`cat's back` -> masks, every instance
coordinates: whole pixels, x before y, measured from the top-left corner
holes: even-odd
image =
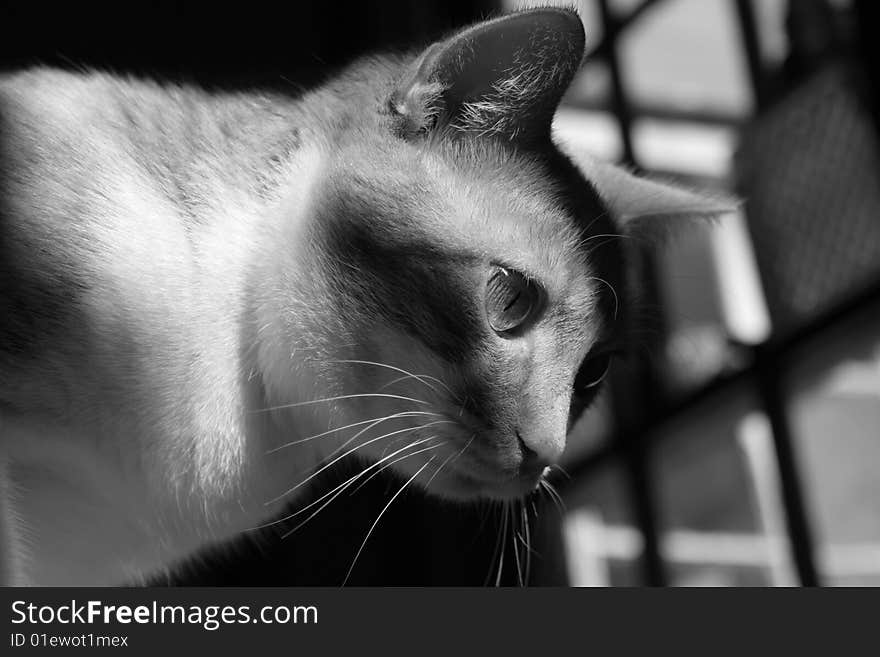
[[[183,187],[169,173],[181,171],[188,152],[191,160],[196,149],[186,126],[187,104],[196,108],[199,103],[178,89],[164,89],[153,83],[127,80],[96,72],[79,74],[49,69],[35,69],[0,77],[0,209],[4,242],[10,248],[23,249],[23,243],[53,239],[61,253],[67,249],[77,252],[104,245],[112,230],[128,223],[146,228],[168,213],[184,217],[172,187]],[[154,211],[142,213],[144,204]]]
[[[86,195],[120,174],[139,157],[137,142],[146,131],[168,135],[177,131],[178,143],[187,136],[180,131],[180,94],[170,93],[151,83],[125,80],[101,73],[72,73],[58,70],[38,68],[0,76],[0,172],[5,196],[7,200],[19,190],[38,185],[44,193],[60,194],[62,199]],[[155,138],[150,140],[156,149],[161,148],[161,142]],[[166,155],[157,151],[154,156],[160,158]]]
[[[0,185],[38,188],[67,206],[84,197],[98,206],[133,178],[137,181],[139,193],[157,193],[190,217],[196,206],[205,206],[223,185],[246,193],[256,191],[267,162],[282,159],[298,146],[301,120],[295,99],[268,93],[210,93],[192,85],[165,83],[99,72],[72,73],[44,67],[0,76]]]
[[[122,363],[138,381],[170,376],[177,365],[160,370],[162,361],[177,358],[187,364],[198,358],[199,344],[226,325],[218,320],[243,288],[238,266],[250,247],[248,225],[261,203],[259,186],[265,169],[253,161],[282,139],[288,118],[278,107],[262,99],[227,96],[219,100],[198,89],[126,79],[100,73],[75,73],[38,69],[0,77],[0,379],[0,401],[44,404],[60,396],[45,387],[59,381],[68,397],[76,387],[93,395],[96,389],[130,390]],[[229,130],[233,123],[263,125],[253,132]]]

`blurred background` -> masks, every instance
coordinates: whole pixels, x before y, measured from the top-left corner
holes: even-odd
[[[645,327],[631,356],[614,368],[610,387],[574,429],[556,487],[565,505],[538,504],[529,584],[591,586],[644,585],[880,585],[880,151],[878,114],[880,5],[862,0],[582,0],[576,3],[584,21],[591,55],[556,116],[558,138],[595,155],[686,184],[735,191],[746,200],[742,211],[659,250],[637,245],[633,254],[645,293]],[[127,2],[112,11],[5,2],[0,62],[4,69],[43,63],[69,68],[92,67],[196,82],[212,88],[277,87],[314,84],[361,52],[427,43],[451,28],[529,3],[517,2],[384,1],[345,4],[306,2],[285,9],[255,2],[236,7]],[[512,549],[498,547],[502,516],[490,507],[459,508],[405,495],[384,516],[352,573],[350,584],[518,584]],[[369,526],[395,487],[378,477],[284,541],[278,528],[215,550],[157,584],[340,584]],[[320,485],[331,486],[347,474],[337,470]]]
[[[671,0],[652,2],[579,2],[594,53],[558,119],[559,134],[611,159],[690,183],[735,190],[745,201],[743,213],[675,241],[669,249],[641,253],[642,271],[654,308],[640,354],[619,370],[599,412],[586,415],[572,436],[564,493],[567,505],[564,527],[568,579],[574,585],[666,584],[673,585],[880,585],[880,269],[880,189],[875,86],[879,60],[870,32],[877,23],[877,3],[812,0]]]

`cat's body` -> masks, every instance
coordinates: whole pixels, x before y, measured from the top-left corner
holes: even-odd
[[[545,9],[512,28],[540,35],[515,52],[513,72],[523,51],[540,53],[511,85],[498,84],[501,68],[485,73],[492,97],[475,101],[471,77],[457,110],[444,76],[450,67],[469,71],[453,40],[420,56],[365,59],[328,84],[299,98],[266,94],[218,94],[103,75],[34,70],[0,78],[0,552],[8,583],[105,584],[140,581],[208,544],[264,523],[305,490],[308,475],[349,450],[370,464],[391,464],[396,474],[452,499],[524,495],[561,451],[572,408],[572,385],[587,356],[612,343],[622,311],[615,290],[621,275],[617,247],[583,248],[592,238],[620,231],[594,189],[614,206],[619,174],[595,165],[611,187],[584,183],[580,172],[549,143],[549,118],[578,63],[584,40],[576,16]],[[707,214],[691,196],[675,192],[653,214]],[[646,184],[632,218],[645,216],[660,188]],[[498,31],[498,22],[484,36],[465,33],[468,52]],[[541,40],[561,27],[569,34],[558,49]],[[528,296],[520,317],[509,317]]]
[[[319,457],[312,448],[329,444],[319,440],[273,454],[272,461],[291,460],[283,482],[262,467],[263,452],[293,439],[291,428],[277,426],[269,413],[248,413],[269,405],[260,392],[255,348],[262,300],[252,287],[278,239],[266,217],[284,196],[288,209],[286,230],[296,230],[297,208],[304,206],[309,177],[320,167],[318,139],[309,135],[295,103],[283,98],[221,97],[104,76],[35,71],[4,79],[0,86],[3,108],[3,306],[0,390],[5,478],[18,522],[16,559],[27,583],[122,582],[186,554],[210,537],[223,538],[254,525],[265,513],[262,505],[289,487],[291,474],[312,468]],[[49,554],[67,554],[54,570]]]

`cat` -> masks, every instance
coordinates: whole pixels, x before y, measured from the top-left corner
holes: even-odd
[[[145,582],[206,546],[268,523],[308,488],[312,477],[342,459],[362,459],[364,472],[352,485],[387,467],[406,485],[456,502],[527,497],[561,456],[571,422],[594,397],[626,328],[627,304],[622,236],[644,237],[669,224],[726,213],[729,202],[645,179],[557,145],[551,129],[553,114],[584,57],[584,28],[574,10],[544,8],[513,13],[467,27],[415,54],[365,57],[313,90],[295,96],[265,92],[221,93],[106,74],[35,68],[0,77],[0,541],[4,584],[105,585]]]

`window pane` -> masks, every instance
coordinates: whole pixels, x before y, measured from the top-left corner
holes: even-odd
[[[649,170],[686,174],[723,180],[729,176],[737,136],[732,128],[700,124],[691,122],[649,119],[635,120],[633,127],[633,137],[635,156],[640,165]]]
[[[640,559],[642,551],[642,537],[640,531],[635,527],[619,464],[616,463],[592,474],[566,494],[567,510],[564,525],[565,543],[570,584],[574,586],[634,586],[642,584]]]
[[[661,532],[661,548],[673,585],[749,586],[786,585],[795,584],[784,524],[784,513],[779,496],[777,471],[769,426],[764,416],[756,412],[757,404],[747,388],[743,387],[710,400],[665,430],[655,448],[656,476]]]
[[[553,122],[554,137],[572,154],[581,153],[610,161],[617,161],[622,155],[622,144],[617,122],[610,113],[580,110],[563,106],[556,112]]]
[[[655,256],[658,289],[662,303],[664,325],[666,330],[665,352],[656,356],[661,359],[658,372],[668,391],[675,396],[696,388],[723,373],[741,369],[749,363],[749,354],[735,344],[755,344],[765,340],[770,331],[769,320],[749,238],[742,216],[733,213],[711,223],[691,226],[664,245]]]
[[[623,36],[621,53],[626,84],[634,100],[642,103],[672,105],[685,108],[706,109],[744,114],[751,110],[752,100],[740,45],[738,27],[732,11],[732,3],[726,0],[668,0],[648,10]]]
[[[818,544],[816,554],[819,569],[825,583],[833,585],[880,585],[880,428],[880,309],[874,308],[859,318],[803,350],[802,358],[789,376],[792,387],[790,415],[802,468],[802,477]]]

